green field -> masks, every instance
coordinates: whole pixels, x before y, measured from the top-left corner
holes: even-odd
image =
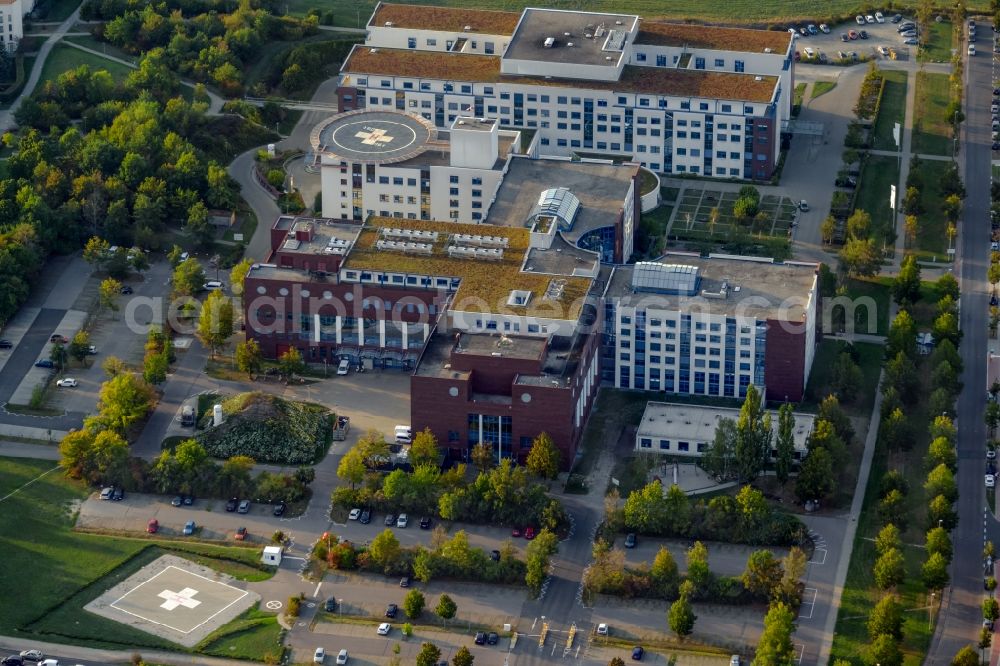
[[[837,85],[837,81],[819,80],[814,83],[811,99],[815,99],[833,90]]]
[[[48,22],[62,21],[69,17],[77,7],[81,4],[80,0],[49,0],[46,2],[39,2],[36,8],[43,10],[44,14],[42,20]]]
[[[884,350],[882,345],[861,342],[853,344],[860,358],[859,363],[864,375],[864,382],[857,400],[852,404],[844,404],[845,409],[852,415],[866,418],[870,416],[876,393]],[[808,402],[817,405],[833,392],[830,387],[830,370],[841,352],[848,346],[847,342],[825,337],[817,349],[809,379],[806,392]],[[853,487],[848,490],[853,493]]]
[[[898,151],[900,147],[896,143],[893,137],[893,130],[895,123],[899,123],[901,135],[903,131],[905,106],[907,91],[907,72],[898,70],[882,70],[885,81],[885,86],[874,128],[874,148],[882,150],[889,150]]]
[[[895,220],[890,204],[890,185],[898,185],[899,177],[899,166],[897,157],[871,156],[865,160],[855,201],[855,208],[867,211],[872,219],[873,236],[879,244],[884,245],[888,250],[892,249]]]
[[[919,49],[918,60],[922,62],[950,62],[952,56],[953,30],[952,22],[943,21],[939,23],[931,22],[929,26],[929,33],[926,43]]]
[[[277,663],[283,650],[279,646],[279,636],[281,628],[274,614],[251,609],[229,624],[207,637],[197,648],[199,652],[220,657],[258,661],[266,663]]]
[[[643,214],[641,218],[636,252],[647,258],[654,258],[662,254],[667,226],[674,207],[668,204],[662,204],[649,213]]]
[[[946,253],[949,243],[946,232],[948,222],[942,210],[943,195],[940,187],[941,175],[949,164],[938,160],[920,160],[916,172],[920,178],[920,199],[923,212],[918,216],[919,222],[916,243],[919,258],[930,261],[932,256],[938,261],[947,261],[948,257]]]
[[[50,53],[43,66],[39,81],[40,86],[46,81],[55,81],[62,73],[75,69],[81,65],[87,64],[92,70],[104,69],[108,71],[117,82],[123,82],[132,69],[122,64],[66,45],[57,44]]]
[[[800,19],[812,22],[838,23],[835,17],[850,19],[861,10],[871,8],[871,3],[854,0],[832,0],[819,7],[794,0],[775,0],[765,3],[748,0],[731,0],[727,2],[705,2],[698,0],[545,0],[541,2],[525,0],[421,0],[414,2],[408,4],[440,5],[513,11],[519,11],[525,7],[552,7],[556,9],[639,14],[644,18],[696,19],[767,25],[774,25],[779,29],[784,29],[783,23]],[[302,15],[314,8],[323,13],[332,11],[335,25],[363,29],[377,4],[376,0],[360,0],[350,3],[339,0],[290,0],[286,3],[290,14]],[[983,0],[968,3],[970,9],[985,9],[989,4]],[[896,9],[917,6],[916,1],[907,1],[895,4]]]
[[[945,117],[949,99],[949,77],[945,74],[935,74],[924,72],[917,72],[915,106],[917,112],[913,123],[912,144],[912,151],[919,154],[952,155],[953,143],[952,126],[949,118]]]

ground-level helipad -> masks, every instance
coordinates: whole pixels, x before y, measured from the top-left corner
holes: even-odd
[[[88,611],[189,647],[195,645],[211,632],[235,618],[259,600],[259,595],[244,589],[245,584],[210,569],[172,555],[164,555],[112,588],[84,607]]]

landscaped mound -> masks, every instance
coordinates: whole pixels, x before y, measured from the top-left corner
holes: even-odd
[[[248,392],[229,397],[221,402],[225,421],[219,427],[212,427],[212,410],[208,411],[200,425],[207,430],[196,437],[212,457],[225,458],[240,455],[249,456],[261,463],[308,464],[316,461],[322,453],[330,431],[330,412],[318,404],[288,401],[276,396],[258,392]]]

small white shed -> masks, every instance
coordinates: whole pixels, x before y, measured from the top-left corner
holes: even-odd
[[[279,566],[282,558],[282,548],[278,546],[265,546],[263,550],[262,561],[265,565]]]

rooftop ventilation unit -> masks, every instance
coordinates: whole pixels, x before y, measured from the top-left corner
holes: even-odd
[[[551,300],[557,300],[561,298],[565,290],[566,284],[566,279],[553,279],[547,286],[544,298]]]
[[[574,45],[574,43],[572,42],[567,42],[566,46],[569,47],[573,47]]]
[[[449,257],[458,258],[496,260],[502,260],[504,252],[501,248],[485,248],[453,245],[448,248],[448,253]]]
[[[457,234],[452,237],[456,244],[479,246],[493,246],[506,248],[509,244],[509,239],[505,237],[490,236],[463,234]]]
[[[434,242],[438,240],[438,232],[413,229],[395,228],[382,228],[382,236],[389,238],[400,238],[404,239]]]
[[[754,79],[755,81],[759,82],[763,80],[764,79],[760,76],[755,76]]]
[[[380,250],[394,251],[412,254],[432,254],[434,245],[427,243],[403,242],[399,241],[379,240],[376,243],[376,248]]]
[[[390,21],[386,21],[384,25],[386,27],[393,27],[394,23]]]
[[[620,51],[624,49],[625,42],[629,34],[623,30],[613,29],[609,32],[609,36],[603,50],[609,50]]]
[[[572,35],[572,33],[568,32],[564,32],[564,36],[567,37],[571,37]]]
[[[773,53],[773,49],[772,49],[769,47],[765,47],[764,49],[764,53],[768,54]]]
[[[472,27],[468,25],[464,26],[464,31],[467,32],[471,31],[472,29]]]
[[[374,54],[378,53],[378,49],[376,48],[371,48],[370,51],[371,54]]]

